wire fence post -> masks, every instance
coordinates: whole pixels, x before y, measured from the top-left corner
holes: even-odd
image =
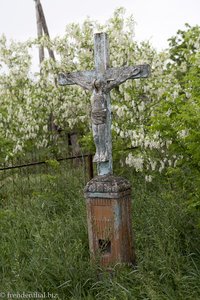
[[[93,162],[93,156],[94,155],[90,154],[88,156],[88,170],[89,180],[90,180],[94,177]]]

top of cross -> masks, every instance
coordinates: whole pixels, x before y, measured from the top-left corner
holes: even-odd
[[[72,84],[78,85],[85,89],[89,90],[93,90],[94,86],[93,84],[95,80],[99,79],[103,79],[106,84],[106,91],[108,92],[115,87],[119,85],[129,79],[145,78],[149,76],[150,72],[150,67],[148,64],[133,66],[126,66],[114,68],[109,68],[109,50],[107,34],[103,32],[104,33],[96,33],[94,37],[94,48],[95,70],[74,72],[68,73],[61,73],[59,76],[59,84],[62,85],[74,85]]]

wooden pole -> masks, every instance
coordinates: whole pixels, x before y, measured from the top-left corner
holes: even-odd
[[[36,9],[37,29],[38,34],[38,38],[42,37],[43,34],[50,38],[50,36],[46,20],[44,12],[40,0],[33,0],[35,1]],[[77,153],[77,149],[81,148],[80,147],[77,140],[77,134],[72,134],[74,133],[70,134],[71,138],[72,141],[74,136],[76,142],[72,143],[73,153],[75,150],[76,154],[79,154],[80,153],[80,149]],[[51,131],[55,131],[54,116],[52,111],[49,117],[49,130]],[[39,48],[39,54],[40,66],[45,57],[44,49],[41,45]],[[55,61],[55,56],[53,50],[48,47],[47,47],[49,55],[49,57]],[[55,85],[57,85],[57,81],[55,78],[54,81]]]
[[[50,37],[48,29],[47,24],[42,6],[40,0],[33,0],[35,1],[36,11],[37,29],[38,34],[38,38],[41,38],[43,35],[44,34],[49,37]],[[45,57],[44,48],[43,46],[39,46],[39,56],[40,66],[43,61]],[[49,128],[52,132],[55,127],[53,120],[54,119],[53,114],[53,112],[51,112],[49,119]],[[49,48],[47,48],[48,50],[49,55],[55,62],[55,58],[53,50]],[[55,86],[57,83],[55,78],[55,80]]]
[[[47,24],[44,13],[40,0],[35,0],[36,12],[37,28],[38,38],[41,38],[43,34],[43,32],[46,36],[50,37]],[[44,59],[44,47],[40,46],[39,49],[39,55],[40,65]],[[55,62],[55,58],[53,50],[49,48],[47,48],[49,53],[50,58],[52,58]]]
[[[50,37],[46,21],[42,6],[40,2],[40,0],[36,0],[38,1],[38,10],[42,26],[45,36],[46,34],[49,38]],[[55,58],[54,53],[52,49],[48,48],[49,55],[55,62]]]
[[[43,34],[42,25],[42,21],[40,17],[39,8],[39,0],[33,0],[35,1],[36,15],[37,27],[37,31],[38,39],[40,39],[41,38]],[[39,59],[40,65],[44,59],[44,47],[40,45],[39,48]]]

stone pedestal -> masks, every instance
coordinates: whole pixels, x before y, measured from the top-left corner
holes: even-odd
[[[102,266],[110,266],[119,263],[134,264],[135,260],[135,256],[134,252],[131,219],[131,187],[129,182],[123,178],[110,175],[106,175],[102,176],[98,176],[89,181],[85,189],[85,194],[87,206],[88,227],[90,251],[93,259],[98,260]]]

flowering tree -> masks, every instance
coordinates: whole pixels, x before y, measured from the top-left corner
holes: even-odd
[[[142,44],[140,48],[133,40],[133,27],[134,23],[131,17],[124,21],[123,9],[115,12],[114,16],[104,27],[87,19],[82,26],[75,24],[69,25],[66,29],[66,35],[62,38],[57,38],[51,42],[44,36],[40,41],[44,46],[53,48],[56,52],[58,58],[57,63],[50,59],[43,60],[41,74],[36,77],[30,76],[30,58],[29,49],[39,41],[31,41],[23,44],[13,42],[9,45],[4,37],[0,40],[1,48],[0,52],[2,65],[1,80],[1,109],[2,113],[1,124],[1,139],[6,146],[2,155],[3,158],[14,155],[34,143],[39,147],[47,144],[47,121],[49,114],[53,111],[56,123],[62,128],[76,129],[81,130],[83,134],[88,132],[90,128],[90,94],[78,88],[64,87],[58,87],[54,82],[58,72],[65,71],[83,70],[93,68],[93,35],[96,30],[103,30],[107,31],[109,35],[111,54],[111,66],[120,66],[124,64],[137,64],[145,62],[152,64],[156,52],[146,43]],[[128,83],[113,92],[113,125],[114,141],[118,140],[119,144],[123,144],[126,137],[127,145],[135,142],[129,139],[140,140],[136,137],[139,135],[141,140],[144,133],[143,124],[137,121],[145,120],[144,111],[145,103],[143,98],[144,93],[144,89],[148,90],[142,81],[138,81],[135,83]],[[91,140],[91,134],[87,134],[86,141]],[[124,134],[124,131],[128,132],[128,136]],[[127,131],[125,123],[127,123]],[[126,162],[130,162],[130,158]]]
[[[93,148],[90,120],[90,93],[79,88],[67,86],[63,87],[57,86],[56,81],[58,72],[66,72],[93,69],[93,36],[95,31],[106,31],[109,37],[111,66],[134,65],[148,63],[151,67],[151,77],[145,80],[141,79],[127,81],[113,90],[111,95],[113,114],[112,128],[113,132],[113,153],[120,161],[134,167],[136,171],[142,171],[146,173],[146,179],[151,181],[154,170],[160,172],[167,167],[175,167],[180,159],[184,160],[187,155],[194,157],[193,163],[199,164],[199,152],[196,147],[199,136],[198,130],[199,126],[197,112],[199,112],[199,71],[198,67],[199,59],[199,27],[191,28],[186,31],[180,31],[177,36],[171,39],[169,51],[158,53],[147,41],[139,44],[134,41],[134,21],[132,17],[124,18],[124,9],[119,9],[105,25],[101,25],[88,19],[81,25],[77,24],[71,24],[67,26],[65,36],[50,41],[46,36],[37,41],[29,41],[23,44],[15,43],[8,44],[4,36],[0,41],[0,58],[2,70],[0,80],[1,89],[0,106],[0,130],[1,156],[4,159],[26,149],[33,144],[40,148],[48,144],[48,118],[52,111],[56,124],[64,130],[78,130],[82,135],[81,143],[89,149]],[[57,60],[45,59],[42,64],[41,73],[34,76],[30,74],[31,59],[29,49],[39,43],[54,50]],[[129,152],[123,150],[126,148],[132,148]],[[184,143],[185,151],[181,150]]]

